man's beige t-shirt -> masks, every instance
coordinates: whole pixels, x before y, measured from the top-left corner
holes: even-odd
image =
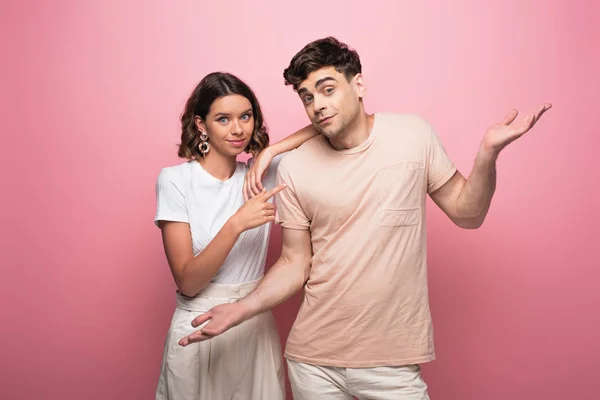
[[[410,114],[377,113],[368,140],[353,149],[335,151],[323,135],[318,135],[287,155],[281,162],[278,171],[278,182],[289,185],[277,197],[277,221],[286,229],[310,229],[313,252],[310,274],[299,313],[288,338],[285,355],[291,360],[324,366],[357,367],[394,366],[427,362],[434,359],[433,331],[428,299],[426,232],[425,214],[426,194],[439,188],[452,177],[456,170],[431,126],[423,118]]]

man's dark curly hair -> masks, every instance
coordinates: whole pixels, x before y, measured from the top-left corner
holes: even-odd
[[[333,37],[327,37],[327,38],[315,40],[307,45],[294,56],[291,61],[289,66],[285,69],[283,73],[286,85],[292,85],[295,91],[299,85],[306,79],[310,73],[325,67],[333,67],[340,73],[344,74],[347,80],[349,81],[362,70],[359,56],[357,52]]]

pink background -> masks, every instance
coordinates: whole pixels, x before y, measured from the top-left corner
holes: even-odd
[[[367,111],[419,112],[433,123],[463,174],[469,173],[483,131],[513,107],[527,113],[544,100],[555,105],[534,130],[505,151],[499,161],[498,188],[488,220],[479,231],[459,230],[430,203],[429,225],[430,283],[438,359],[423,369],[433,399],[543,399],[598,398],[600,390],[599,254],[598,168],[600,71],[598,6],[569,1],[444,1],[339,1],[317,2],[225,1],[124,1],[84,2],[73,1],[3,1],[0,6],[2,157],[1,306],[0,399],[152,399],[165,335],[174,305],[174,286],[164,257],[159,234],[152,221],[155,209],[154,182],[161,167],[177,163],[178,117],[189,92],[204,75],[217,69],[233,72],[251,84],[261,100],[275,142],[308,122],[293,90],[283,85],[282,71],[296,51],[313,39],[333,34],[360,51],[368,86]],[[298,297],[275,310],[284,337],[296,314]],[[270,252],[271,262],[277,257],[281,232],[276,229]]]

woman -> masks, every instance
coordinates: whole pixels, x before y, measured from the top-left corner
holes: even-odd
[[[263,276],[271,223],[275,213],[271,197],[284,187],[274,187],[277,166],[282,154],[297,147],[317,133],[310,125],[267,149],[269,139],[260,106],[252,90],[237,77],[226,73],[211,73],[201,81],[188,99],[181,119],[182,131],[178,155],[189,161],[162,169],[157,180],[157,209],[155,223],[160,227],[167,259],[178,289],[176,297],[177,305],[166,340],[156,399],[182,400],[261,399],[277,400],[285,398],[284,373],[279,337],[272,313],[264,313],[211,340],[185,347],[178,346],[178,340],[194,332],[191,322],[196,316],[219,304],[235,301],[252,291]],[[253,179],[244,180],[249,167],[235,158],[243,151],[257,155],[266,148],[253,171]],[[256,171],[264,171],[264,188],[257,189]]]

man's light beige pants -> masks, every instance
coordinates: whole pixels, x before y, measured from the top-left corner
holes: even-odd
[[[288,373],[292,388],[294,400],[352,400],[356,397],[361,400],[429,400],[427,386],[421,377],[419,365],[395,367],[357,368],[342,368],[317,366],[288,360]]]

